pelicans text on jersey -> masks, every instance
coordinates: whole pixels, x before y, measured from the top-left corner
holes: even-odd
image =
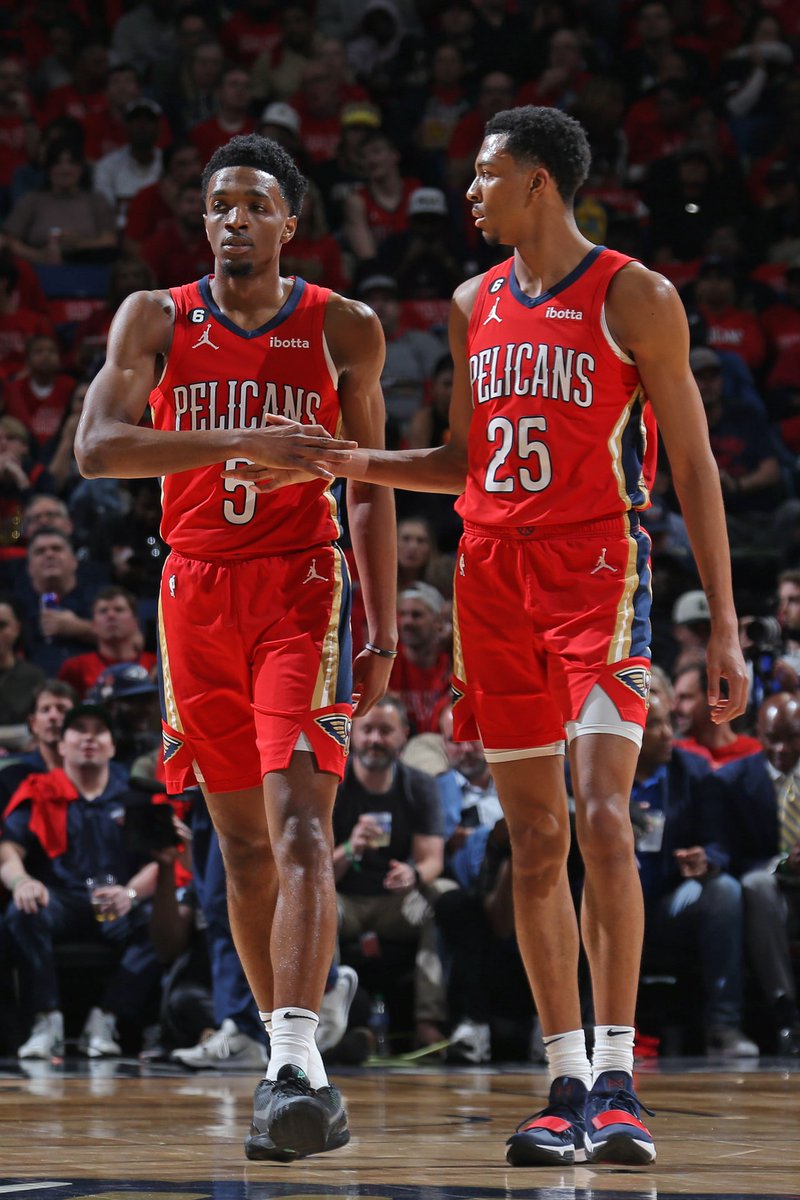
[[[276,315],[263,327],[250,331],[240,329],[221,312],[212,297],[210,276],[170,291],[175,307],[174,332],[165,370],[150,399],[153,427],[160,430],[251,429],[266,427],[268,415],[284,416],[302,423],[322,425],[336,438],[341,424],[336,371],[324,337],[323,324],[329,291],[295,278],[291,294]],[[245,458],[226,461],[164,477],[162,535],[171,548],[204,560],[245,559],[332,543],[340,534],[336,504],[328,483],[321,479],[286,487],[271,494],[259,493],[241,481],[221,478],[221,470],[245,463]]]
[[[611,278],[632,260],[602,247],[594,247],[568,276],[537,298],[526,297],[515,277],[513,257],[492,269],[482,279],[468,326],[467,345],[473,406],[468,447],[469,467],[465,493],[456,506],[465,520],[495,526],[527,526],[571,523],[646,508],[655,467],[655,425],[635,364],[612,339],[605,319],[605,300]]]

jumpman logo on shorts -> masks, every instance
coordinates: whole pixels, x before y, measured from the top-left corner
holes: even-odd
[[[198,340],[191,348],[198,348],[204,345],[206,345],[214,349],[219,349],[219,346],[212,342],[210,335],[211,323],[210,321],[204,329],[203,332]]]
[[[606,562],[606,558],[607,548],[604,547],[598,559],[596,564],[590,573],[594,574],[604,570],[614,573],[618,572],[618,568]]]
[[[305,584],[314,580],[328,581],[327,577],[324,576],[317,572],[316,565],[316,558],[313,559],[306,577],[303,582]]]

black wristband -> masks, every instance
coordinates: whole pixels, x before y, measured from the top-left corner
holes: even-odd
[[[369,652],[383,658],[393,659],[397,657],[398,651],[385,649],[377,646],[371,642],[367,641],[364,648]]]

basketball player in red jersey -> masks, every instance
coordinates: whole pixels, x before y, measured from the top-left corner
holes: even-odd
[[[592,1162],[651,1163],[656,1153],[633,1090],[633,1029],[643,927],[643,908],[628,808],[648,697],[650,579],[647,536],[637,523],[654,473],[654,416],[658,420],[713,618],[708,657],[709,698],[716,721],[731,720],[744,710],[747,680],[737,636],[723,506],[700,398],[688,366],[688,327],[680,300],[669,282],[628,258],[590,243],[575,226],[572,198],[589,171],[589,148],[582,126],[556,109],[525,107],[496,114],[488,123],[468,193],[477,226],[488,242],[514,246],[512,258],[456,289],[450,327],[455,376],[448,443],[442,447],[382,453],[357,450],[342,473],[408,489],[463,493],[457,504],[465,525],[455,573],[455,736],[470,739],[480,732],[511,835],[517,934],[544,1033],[551,1083],[547,1108],[522,1123],[507,1142],[511,1164]],[[567,882],[568,815],[563,766],[565,740],[569,745],[578,837],[586,870],[581,925],[591,970],[596,1025],[591,1066],[581,1025],[577,976],[579,933]]]
[[[366,484],[349,485],[349,525],[363,585],[370,641],[352,666],[349,630],[349,582],[341,550],[332,472],[357,444],[382,446],[385,416],[379,381],[384,355],[381,327],[369,308],[279,272],[280,250],[295,232],[306,184],[287,152],[270,140],[253,135],[233,139],[212,156],[203,176],[206,230],[215,258],[215,275],[169,291],[135,294],[124,302],[111,327],[106,363],[90,387],[76,441],[78,463],[85,476],[163,476],[163,535],[171,548],[161,586],[159,624],[166,777],[171,792],[196,779],[203,787],[225,860],[233,938],[272,1043],[267,1078],[256,1087],[253,1123],[245,1145],[248,1157],[287,1160],[344,1145],[350,1137],[339,1091],[330,1086],[313,1036],[337,934],[330,817],[348,746],[353,696],[360,716],[385,692],[396,644],[394,515],[392,493]],[[245,462],[276,471],[304,467],[304,481],[265,496],[228,473]],[[152,428],[139,424],[149,404]]]

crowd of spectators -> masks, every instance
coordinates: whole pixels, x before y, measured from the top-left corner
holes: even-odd
[[[477,236],[465,197],[486,119],[512,104],[550,104],[578,116],[589,133],[594,163],[575,208],[582,233],[660,270],[679,289],[690,321],[691,357],[726,501],[743,646],[752,672],[748,718],[734,732],[712,724],[704,713],[702,656],[709,616],[663,455],[644,524],[654,541],[654,662],[667,673],[633,802],[667,809],[666,777],[680,790],[681,826],[659,871],[642,851],[652,947],[675,948],[676,932],[722,946],[705,920],[721,918],[743,961],[719,968],[739,991],[713,1006],[714,978],[699,980],[709,993],[706,1045],[721,1052],[800,1048],[792,949],[798,942],[799,849],[784,832],[800,744],[795,697],[800,688],[800,8],[787,0],[610,0],[291,0],[102,0],[36,0],[0,17],[0,797],[4,808],[32,770],[90,801],[101,795],[110,820],[106,850],[85,862],[58,854],[32,813],[40,800],[18,799],[3,836],[14,848],[0,862],[6,917],[0,948],[1,995],[19,956],[20,931],[48,891],[80,887],[83,907],[53,906],[65,929],[95,930],[83,879],[115,875],[106,900],[114,920],[95,924],[152,970],[142,946],[149,907],[184,868],[173,852],[146,862],[112,832],[121,812],[160,791],[159,731],[154,670],[157,582],[167,549],[160,538],[158,481],[81,480],[71,450],[86,388],[101,364],[112,315],[131,291],[183,284],[214,269],[202,222],[201,170],[210,153],[235,134],[258,131],[284,144],[312,182],[296,235],[283,251],[283,270],[363,300],[377,311],[388,346],[383,378],[389,446],[426,446],[446,441],[452,370],[445,331],[454,285],[506,255]],[[435,955],[434,916],[446,971],[424,987],[414,1012],[432,1042],[450,1030],[453,1054],[482,1062],[492,1051],[498,1000],[473,987],[486,971],[507,980],[498,1007],[526,1008],[509,918],[508,845],[501,821],[476,793],[491,787],[476,746],[457,752],[448,736],[451,576],[460,523],[449,497],[398,493],[400,648],[390,688],[399,705],[380,714],[393,731],[388,764],[365,766],[358,733],[337,827],[337,868],[347,940],[374,933],[354,916],[367,884],[417,898],[409,929],[425,931],[417,971]],[[427,811],[417,832],[398,815],[414,787],[396,788],[397,762],[408,754],[409,770],[435,778],[442,813]],[[83,1046],[118,1046],[117,1020],[131,1016],[110,984],[110,1000],[98,991]],[[403,872],[369,846],[375,793],[394,812]],[[748,787],[770,818],[758,863],[740,855]],[[77,743],[83,729],[109,770],[88,769]],[[235,1038],[257,1033],[245,1024],[217,1038],[229,1060]],[[52,971],[31,990],[57,1008]],[[85,839],[84,818],[70,805],[69,838]],[[354,641],[363,643],[363,610],[355,586]],[[60,731],[65,712],[89,699],[89,710]],[[352,1001],[351,974],[329,984]],[[196,803],[176,815],[188,830]],[[233,1018],[217,1005],[217,1027]]]

